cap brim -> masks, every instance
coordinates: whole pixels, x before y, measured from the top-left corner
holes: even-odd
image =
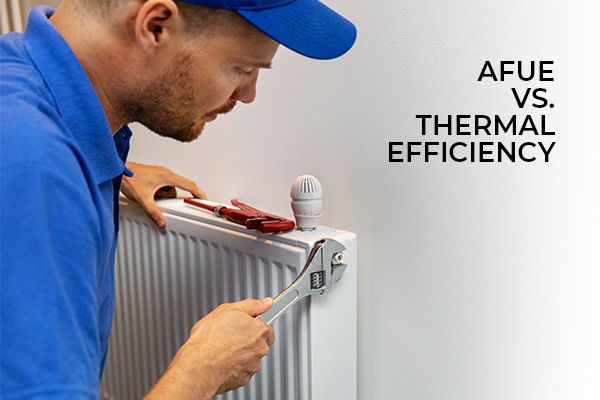
[[[297,0],[285,5],[256,11],[248,10],[237,10],[236,12],[249,22],[268,36],[297,53],[316,59],[332,59],[340,56],[347,52],[355,42],[357,33],[354,25],[343,17],[317,0]]]

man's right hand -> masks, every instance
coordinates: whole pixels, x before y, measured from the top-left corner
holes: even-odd
[[[239,302],[220,305],[194,325],[188,339],[176,354],[168,368],[144,399],[152,399],[176,398],[181,399],[209,399],[214,396],[247,384],[252,376],[260,369],[261,358],[267,355],[275,339],[272,327],[255,318],[270,309],[274,299],[267,298],[262,300],[248,299]]]

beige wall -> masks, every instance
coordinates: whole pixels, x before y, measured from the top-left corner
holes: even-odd
[[[599,2],[595,1],[526,0],[486,1],[474,0],[322,0],[354,20],[360,33],[355,47],[341,59],[319,63],[281,49],[270,70],[261,72],[255,104],[243,105],[209,125],[198,141],[189,144],[173,143],[136,126],[131,161],[164,164],[197,181],[211,200],[225,202],[235,197],[261,209],[290,217],[289,186],[295,177],[306,172],[320,178],[325,194],[321,224],[354,231],[358,235],[359,400],[529,400],[600,399],[600,283],[599,230],[600,135],[598,130],[600,45]],[[556,131],[552,162],[452,163],[434,162],[388,163],[388,141],[459,141],[460,137],[421,138],[417,114],[547,115],[547,128]],[[554,82],[477,82],[484,60],[535,60],[554,60]],[[514,87],[545,87],[554,109],[518,108],[510,90]],[[531,134],[514,139],[518,142],[549,141]],[[472,140],[511,141],[512,137],[464,138]]]
[[[42,5],[47,5],[52,7],[56,7],[60,4],[61,0],[22,0],[20,1],[22,5],[24,10],[28,10],[34,6],[44,4]]]
[[[61,0],[0,0],[0,33],[5,33],[11,31],[22,31],[26,25],[28,15],[31,8],[37,5],[47,5],[55,8],[59,5]]]
[[[360,33],[355,47],[343,58],[327,62],[308,60],[281,48],[271,70],[261,72],[257,100],[211,123],[198,141],[186,145],[158,137],[136,124],[130,160],[167,166],[196,181],[212,200],[227,203],[232,197],[273,213],[291,217],[288,194],[292,180],[303,173],[319,177],[326,193],[321,224],[356,232],[359,246],[359,320],[359,400],[469,400],[492,399],[529,400],[600,399],[600,264],[599,161],[600,137],[598,133],[600,42],[599,6],[597,0],[460,1],[428,0],[323,0],[355,21]],[[388,163],[388,141],[421,141],[416,114],[492,114],[523,115],[548,113],[548,128],[556,131],[555,158],[549,163]],[[515,82],[477,82],[484,60],[554,60],[554,82],[531,82],[531,88],[546,87],[555,109],[518,108],[510,91]],[[549,140],[528,135],[516,141]],[[456,137],[442,137],[429,140],[456,141]]]

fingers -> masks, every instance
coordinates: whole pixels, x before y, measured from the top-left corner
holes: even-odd
[[[155,193],[154,197],[155,199],[176,198],[177,196],[177,191],[175,187],[173,186],[165,186],[161,188]]]
[[[172,173],[173,175],[170,176],[171,181],[171,185],[173,185],[179,188],[187,191],[191,193],[194,198],[206,199],[206,195],[196,184],[196,183],[186,178],[176,174]]]
[[[154,168],[156,175],[154,184],[157,185],[156,190],[160,190],[167,193],[171,197],[174,192],[176,196],[175,188],[179,188],[189,192],[196,198],[206,199],[205,193],[197,186],[195,182],[175,173],[169,169],[162,167],[147,167],[148,168]]]
[[[267,297],[263,299],[255,299],[249,298],[239,302],[233,303],[238,309],[247,313],[251,316],[255,317],[264,313],[272,307],[273,303],[273,298]]]
[[[215,373],[219,394],[246,384],[250,379],[260,368],[261,359],[269,353],[269,347],[273,344],[275,339],[272,327],[253,317],[267,310],[273,305],[273,298],[261,299],[247,299],[239,302],[222,304],[195,324],[190,333],[190,337],[186,343],[185,348],[194,350],[184,354],[195,357],[201,356],[201,360],[210,360],[210,370]],[[201,365],[194,362],[193,365]],[[199,371],[198,376],[202,376]]]
[[[255,332],[257,332],[258,337],[262,337],[268,346],[271,346],[275,341],[275,337],[273,328],[265,322],[255,318],[257,316],[262,314],[272,307],[273,303],[273,299],[269,297],[262,299],[256,299],[250,298],[237,302],[223,304],[217,308],[225,312],[234,311],[240,311],[253,318],[246,323],[255,325]],[[263,356],[269,353],[267,347]]]
[[[267,345],[270,346],[275,342],[275,336],[273,328],[269,325],[265,323],[269,328],[268,334],[266,340]]]
[[[163,214],[159,207],[155,203],[153,198],[149,199],[142,199],[139,203],[146,213],[149,216],[159,229],[164,229],[166,225],[165,219]]]
[[[155,166],[150,166],[129,162],[126,164],[134,173],[134,177],[124,177],[121,190],[125,196],[132,200],[137,202],[160,229],[164,228],[166,224],[163,214],[156,204],[155,198],[173,198],[177,196],[176,188],[182,189],[191,193],[194,197],[203,199],[207,198],[205,194],[193,181],[181,176],[166,168]]]
[[[253,317],[263,314],[271,308],[273,304],[273,298],[268,297],[261,299],[254,299],[250,298],[236,303],[232,303],[233,306]],[[274,343],[275,339],[274,332],[271,326],[265,323],[268,328],[266,335],[266,341],[268,346],[270,346]]]

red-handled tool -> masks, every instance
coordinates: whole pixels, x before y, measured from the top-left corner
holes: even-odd
[[[212,212],[219,217],[223,217],[233,222],[243,225],[248,229],[255,229],[265,233],[272,233],[291,230],[295,228],[295,222],[286,218],[266,213],[240,202],[236,199],[231,200],[232,205],[240,209],[229,208],[224,205],[212,205],[204,203],[195,199],[185,198],[184,202],[188,204],[196,206]]]

